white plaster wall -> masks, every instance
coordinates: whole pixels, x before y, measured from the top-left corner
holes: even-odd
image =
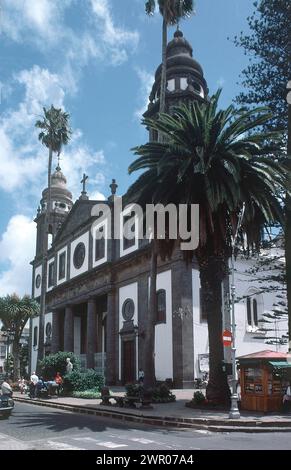
[[[123,324],[122,309],[123,304],[126,299],[132,299],[135,307],[133,321],[136,326],[138,323],[138,283],[136,282],[127,285],[119,289],[119,325],[118,330],[120,330]],[[119,380],[121,380],[121,341],[119,338]],[[136,380],[138,376],[138,361],[136,356]],[[138,337],[136,337],[136,351],[138,351]]]
[[[39,274],[41,277],[42,278],[42,265],[40,265],[35,268],[34,281],[34,298],[36,298],[40,296],[41,294],[41,289],[42,279],[39,287],[40,288],[36,288],[36,279]]]
[[[199,377],[202,375],[199,369],[199,354],[208,354],[209,350],[208,333],[207,322],[201,322],[200,313],[200,284],[199,269],[192,269],[192,290],[193,312],[193,327],[194,349],[194,377]]]
[[[51,291],[55,286],[55,282],[51,287],[48,286],[49,276],[49,268],[50,264],[52,264],[55,260],[54,256],[53,258],[49,259],[47,265],[47,291]]]
[[[99,224],[96,224],[96,226],[94,226],[93,239],[93,248],[92,253],[93,251],[92,257],[93,255],[92,264],[93,268],[98,266],[102,264],[107,261],[108,236],[108,220],[104,221]],[[104,235],[105,241],[105,246],[104,257],[99,259],[95,262],[96,247],[95,240],[95,233],[103,226]]]
[[[270,350],[282,352],[287,352],[287,345],[272,345],[265,342],[265,335],[258,332],[248,332],[246,301],[247,300],[243,299],[235,304],[236,338],[236,357],[264,350]],[[240,298],[252,292],[258,292],[261,301],[258,304],[258,317],[260,317],[264,311],[272,310],[273,305],[276,300],[274,292],[264,292],[260,294],[262,287],[260,280],[261,274],[252,274],[245,272],[255,264],[255,259],[238,259],[235,263],[235,277],[236,297]],[[195,377],[201,376],[199,369],[198,354],[207,354],[209,346],[208,341],[208,332],[207,323],[200,323],[200,298],[199,293],[200,283],[198,270],[192,270],[193,313],[194,343],[194,373]],[[287,332],[287,320],[279,323],[280,334]],[[271,324],[267,326],[271,328],[275,325]],[[261,336],[261,340],[256,338]],[[276,272],[272,271],[273,275]]]
[[[58,251],[57,254],[57,275],[56,284],[59,285],[63,283],[67,280],[67,260],[68,252],[67,247],[64,247]],[[66,253],[65,266],[65,276],[63,279],[59,280],[59,260],[62,253]]]
[[[87,271],[88,270],[89,250],[89,231],[80,236],[71,243],[70,270],[70,278],[72,278]],[[83,264],[80,269],[76,269],[73,262],[74,251],[79,242],[83,242],[85,246],[86,251],[85,252],[85,258]]]
[[[162,289],[166,290],[166,323],[157,324],[155,328],[155,371],[157,380],[164,380],[168,378],[173,378],[173,356],[172,333],[172,287],[171,270],[170,270],[157,274],[157,290]]]
[[[127,207],[120,215],[120,257],[124,256],[138,249],[138,236],[139,230],[138,221],[138,217],[139,216],[135,215],[135,241],[133,245],[126,249],[123,249],[123,218],[127,215],[131,213],[132,211],[130,207]]]
[[[51,323],[52,326],[52,312],[50,312],[46,314],[45,317],[45,330],[43,331],[46,331],[46,327],[47,323]],[[46,338],[46,333],[45,336]]]
[[[277,345],[279,346],[264,343],[265,335],[257,332],[249,332],[248,330],[246,300],[243,299],[235,305],[236,331],[236,340],[237,356],[245,355],[253,352],[257,352],[263,350],[272,350],[282,352],[287,352],[288,348],[287,345]],[[264,292],[260,294],[263,284],[259,279],[263,276],[259,273],[253,275],[246,271],[255,264],[253,260],[237,260],[235,264],[235,278],[236,294],[238,298],[245,296],[251,293],[258,292],[258,298],[262,298],[262,302],[258,304],[258,318],[260,319],[261,315],[264,311],[268,311],[272,310],[274,302],[276,302],[275,292]],[[287,320],[279,323],[280,335],[287,331]],[[274,322],[273,324],[263,325],[269,328],[274,328]],[[272,274],[276,275],[276,271],[272,270]],[[255,339],[259,336],[263,339]]]

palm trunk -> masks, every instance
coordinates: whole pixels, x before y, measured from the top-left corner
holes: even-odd
[[[291,198],[287,195],[286,202],[286,217],[285,240],[285,248],[286,270],[287,298],[288,312],[288,324],[289,346],[289,353],[291,350],[291,288]],[[291,106],[289,103],[288,108],[288,136],[287,153],[288,159],[289,181],[289,185],[291,185]]]
[[[163,20],[162,41],[162,63],[161,80],[160,101],[160,113],[164,113],[166,110],[166,97],[167,77],[166,78],[167,71],[167,66],[166,62],[167,56],[166,57],[167,47],[167,31],[166,12],[164,12]]]
[[[20,378],[20,362],[19,349],[20,345],[19,343],[20,339],[19,338],[15,338],[13,342],[12,351],[13,349],[13,377],[14,381],[18,381]]]
[[[157,264],[158,244],[156,239],[153,239],[152,244],[151,258],[150,275],[150,292],[149,301],[148,316],[146,328],[146,332],[144,346],[144,388],[147,389],[154,387],[155,383],[155,329],[156,307],[156,288],[157,268]]]
[[[227,382],[227,378],[223,368],[224,353],[222,339],[222,329],[223,325],[222,314],[222,289],[221,284],[225,274],[225,264],[221,257],[210,256],[208,259],[206,257],[200,264],[200,277],[202,294],[201,298],[207,313],[209,344],[209,379],[206,391],[207,399],[216,404],[229,404],[230,392]]]
[[[47,273],[47,262],[48,240],[49,227],[50,223],[51,205],[51,182],[52,160],[53,153],[51,147],[49,148],[48,171],[48,195],[46,211],[46,233],[44,234],[43,249],[42,276],[41,295],[40,304],[39,327],[38,347],[37,368],[39,367],[39,363],[44,357],[44,333],[45,321],[46,299]]]

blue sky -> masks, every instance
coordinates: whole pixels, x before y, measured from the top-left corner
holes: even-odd
[[[0,61],[0,160],[1,166],[0,191],[1,208],[0,219],[0,295],[16,291],[22,294],[30,291],[30,272],[29,261],[34,257],[35,227],[33,220],[46,180],[47,151],[39,144],[34,124],[45,106],[61,106],[69,112],[74,133],[72,140],[62,154],[61,167],[68,180],[68,185],[77,199],[81,190],[80,180],[84,170],[89,176],[89,192],[92,198],[108,196],[111,179],[116,178],[119,185],[118,192],[123,193],[135,176],[128,177],[127,168],[133,157],[130,148],[146,141],[147,135],[140,123],[140,117],[146,105],[154,73],[161,59],[161,18],[159,14],[149,19],[144,13],[144,0],[2,0]],[[228,106],[239,90],[239,74],[247,63],[247,57],[226,38],[247,30],[247,16],[253,11],[252,0],[196,0],[196,15],[180,24],[185,36],[193,46],[194,57],[201,63],[211,94],[220,86],[224,87],[220,106]],[[174,29],[169,28],[169,39],[173,37]]]

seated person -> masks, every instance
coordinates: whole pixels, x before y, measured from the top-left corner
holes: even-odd
[[[7,382],[4,380],[1,385],[1,392],[2,396],[5,396],[12,397],[12,389],[8,382]]]
[[[41,395],[41,391],[47,391],[47,387],[45,382],[44,381],[42,377],[40,377],[36,385],[36,396],[40,397]]]
[[[286,392],[283,397],[283,405],[288,405],[288,402],[291,402],[291,388],[290,383],[289,381],[287,387]]]
[[[19,379],[18,383],[20,392],[21,392],[21,394],[25,393],[26,389],[26,382],[24,378],[22,377],[23,378]]]
[[[57,390],[58,386],[55,380],[51,380],[51,381],[46,382],[48,393],[50,395],[55,395]]]
[[[55,382],[58,386],[56,390],[57,394],[59,395],[61,390],[62,390],[63,379],[61,375],[60,376],[60,372],[57,372],[54,380]]]

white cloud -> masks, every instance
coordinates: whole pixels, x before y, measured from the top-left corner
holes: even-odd
[[[114,21],[112,16],[110,0],[91,0],[91,5],[94,15],[95,15],[96,25],[99,31],[99,36],[101,40],[101,44],[104,48],[104,55],[109,54],[112,65],[119,65],[128,59],[128,50],[135,51],[139,41],[139,33],[136,31],[130,31],[124,28],[119,27],[114,24]]]
[[[81,29],[77,32],[69,26],[65,14],[75,0],[3,0],[0,34],[5,35],[17,42],[22,43],[26,42],[43,51],[49,50],[53,48],[57,51],[56,60],[63,63],[65,68],[71,79],[73,70],[78,74],[80,68],[87,64],[90,59],[98,59],[113,65],[119,65],[128,59],[128,55],[136,49],[139,39],[139,33],[116,25],[113,19],[110,0],[79,0],[82,4],[82,11],[88,15],[80,19]],[[83,25],[84,18],[86,19]]]
[[[35,244],[36,232],[35,223],[28,218],[22,215],[15,215],[10,220],[5,231],[0,240],[0,261],[8,264],[8,268],[0,273],[0,295],[10,294],[15,292],[21,295],[31,293],[31,270],[30,261],[34,258],[35,250]]]
[[[64,31],[62,27],[62,19],[63,11],[71,4],[71,0],[3,0],[2,3],[1,33],[5,34],[15,41],[20,42],[26,40],[30,42],[36,41],[39,47],[46,47],[50,44],[55,44],[63,35]]]
[[[135,111],[134,116],[139,120],[141,119],[143,114],[147,109],[147,108],[149,101],[149,96],[151,92],[154,81],[154,75],[150,73],[143,69],[137,67],[136,69],[135,69],[139,79],[140,79],[140,84],[139,97],[138,99],[140,103],[142,103],[140,107]]]
[[[65,84],[62,77],[34,65],[33,69],[21,71],[15,78],[16,82],[24,86],[24,97],[16,109],[12,109],[6,112],[0,120],[0,160],[1,170],[5,177],[0,179],[0,189],[12,193],[20,200],[27,196],[33,195],[39,197],[46,181],[47,152],[46,148],[42,147],[38,140],[38,132],[34,125],[35,121],[41,117],[43,105],[48,107],[52,104],[64,108]],[[62,165],[67,177],[70,188],[76,196],[79,190],[79,179],[83,171],[87,172],[93,165],[103,165],[105,161],[104,150],[94,151],[84,143],[82,132],[78,129],[74,131],[72,139],[68,147],[63,149],[62,160]],[[99,177],[99,186],[102,183]]]

